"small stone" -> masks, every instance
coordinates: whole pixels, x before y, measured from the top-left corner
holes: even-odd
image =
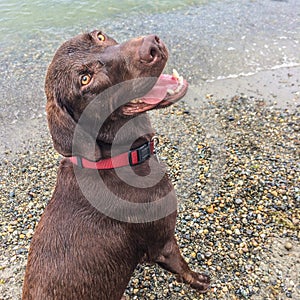
[[[209,266],[213,265],[212,264],[212,260],[210,259],[205,263]]]
[[[203,259],[202,255],[199,251],[197,254],[197,259],[198,261],[202,261]]]
[[[200,217],[200,213],[198,212],[194,212],[193,215],[195,218],[199,218]]]
[[[235,204],[239,205],[243,203],[242,199],[238,198],[236,199],[235,200]]]
[[[260,211],[263,211],[264,209],[265,208],[261,205],[260,205],[256,208]]]
[[[243,247],[242,250],[245,254],[246,253],[249,251],[248,247]]]
[[[286,296],[289,298],[292,298],[293,297],[291,292],[286,292]]]
[[[247,290],[246,290],[242,288],[240,288],[240,292],[242,296],[246,299],[248,299],[248,294]]]
[[[203,234],[207,235],[209,232],[209,230],[208,229],[204,229],[203,232]]]
[[[13,227],[9,225],[7,229],[8,232],[11,233],[15,230],[14,229]]]
[[[20,249],[19,249],[15,252],[19,255],[26,253],[26,249],[22,248]]]
[[[179,286],[175,286],[174,289],[174,291],[179,292],[180,292],[181,288]]]
[[[240,235],[241,233],[239,229],[237,227],[234,231],[234,232],[236,235]]]
[[[284,245],[285,249],[289,251],[293,248],[293,246],[291,242],[286,242]]]
[[[273,190],[269,192],[271,193],[271,194],[276,197],[278,196],[278,192],[275,190]]]
[[[209,213],[214,213],[214,208],[212,205],[210,206],[205,210]]]
[[[267,276],[263,276],[262,279],[263,282],[268,283],[269,281],[269,277]]]

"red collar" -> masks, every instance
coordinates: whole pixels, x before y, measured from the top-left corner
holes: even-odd
[[[81,168],[96,169],[101,170],[112,169],[130,165],[131,166],[137,165],[142,163],[148,159],[149,159],[152,154],[154,154],[156,142],[157,142],[157,137],[155,140],[154,138],[149,142],[147,142],[139,147],[122,154],[109,158],[100,160],[95,162],[86,159],[82,157],[76,156],[69,157],[70,161]]]

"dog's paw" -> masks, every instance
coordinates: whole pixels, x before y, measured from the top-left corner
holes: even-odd
[[[177,276],[177,281],[182,282],[188,283],[191,287],[196,289],[201,293],[206,293],[208,290],[210,286],[210,277],[207,275],[202,273],[202,274],[194,272],[191,271],[191,272],[186,273],[181,276]]]
[[[210,278],[208,275],[204,274],[194,273],[193,276],[193,280],[190,284],[190,286],[198,290],[202,293],[206,293],[208,290],[210,286]]]

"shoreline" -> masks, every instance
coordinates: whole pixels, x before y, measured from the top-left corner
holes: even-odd
[[[187,95],[183,100],[193,107],[201,108],[205,103],[208,98],[215,99],[229,99],[237,95],[241,95],[245,97],[250,97],[266,100],[264,105],[278,109],[294,111],[300,107],[300,66],[298,67],[286,67],[274,70],[270,70],[262,71],[252,75],[221,79],[207,82],[202,81],[197,84],[190,84]],[[30,144],[37,142],[41,139],[49,138],[49,136],[45,111],[39,111],[37,117],[26,121],[21,119],[14,121],[11,119],[7,119],[7,124],[0,124],[0,137],[2,142],[0,146],[0,158],[4,158],[5,154],[11,153],[13,156],[19,151],[26,151]]]
[[[242,95],[245,97],[251,97],[266,100],[266,106],[272,107],[284,110],[286,109],[293,111],[300,108],[300,66],[293,67],[285,67],[272,70],[266,70],[246,76],[240,76],[233,78],[225,78],[190,86],[190,94],[196,96],[199,100],[207,98],[216,98],[214,99],[230,98],[236,95]],[[188,103],[194,106],[198,104],[194,101],[188,101]]]

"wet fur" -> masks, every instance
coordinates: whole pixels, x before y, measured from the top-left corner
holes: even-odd
[[[135,268],[141,260],[158,264],[167,270],[177,275],[178,280],[189,284],[203,293],[209,288],[209,276],[192,272],[180,253],[174,235],[176,219],[176,197],[170,180],[165,174],[159,183],[146,189],[133,187],[125,183],[119,178],[114,170],[99,171],[100,176],[110,191],[123,199],[133,203],[152,202],[170,194],[169,201],[173,212],[165,217],[151,222],[135,224],[134,215],[129,216],[128,222],[122,222],[108,217],[93,207],[83,194],[77,181],[78,175],[90,192],[89,197],[110,204],[110,195],[96,189],[98,182],[90,169],[78,169],[67,159],[63,159],[59,166],[56,185],[51,201],[47,206],[32,239],[23,288],[23,300],[82,299],[120,300]],[[47,98],[47,112],[49,127],[56,150],[64,156],[79,155],[93,160],[109,157],[111,144],[117,132],[130,120],[135,124],[128,133],[119,136],[120,153],[124,151],[127,138],[135,140],[133,148],[150,140],[154,132],[146,113],[130,118],[122,116],[122,108],[116,108],[120,99],[125,90],[129,97],[142,95],[153,83],[144,84],[132,94],[130,86],[109,96],[110,102],[105,109],[111,113],[98,134],[95,141],[89,130],[93,130],[92,125],[93,118],[99,118],[98,112],[92,114],[89,126],[78,129],[83,142],[73,146],[73,135],[81,114],[94,97],[112,86],[124,81],[147,76],[159,76],[167,61],[167,51],[162,42],[159,46],[162,56],[158,62],[147,61],[142,62],[141,58],[147,58],[147,50],[155,42],[152,36],[134,39],[119,45],[107,35],[104,43],[97,40],[98,31],[80,35],[63,44],[56,53],[48,70],[45,87]],[[81,88],[78,77],[84,68],[93,73],[94,83],[88,88]],[[150,173],[149,160],[140,165],[133,167],[134,172],[143,177]],[[163,167],[158,165],[156,172],[164,172]],[[149,134],[143,134],[146,129]],[[158,205],[157,210],[163,209]]]

